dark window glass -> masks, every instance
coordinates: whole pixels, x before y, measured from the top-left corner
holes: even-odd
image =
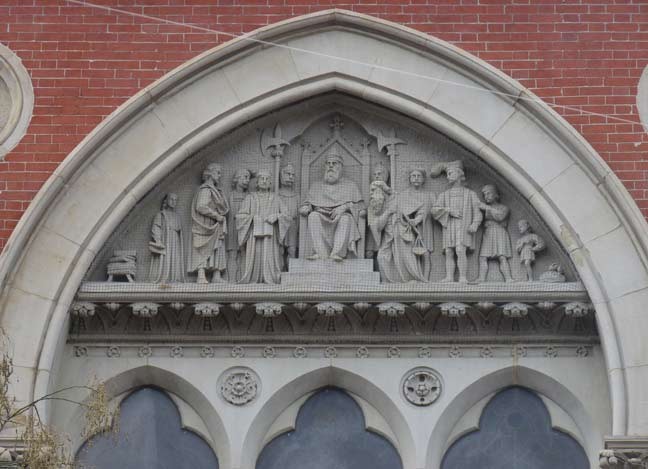
[[[543,402],[535,393],[520,387],[511,387],[497,394],[486,406],[480,419],[479,430],[468,434],[458,440],[449,448],[442,462],[442,469],[465,469],[469,468],[492,469],[588,469],[589,465],[585,452],[578,442],[570,436],[552,428],[549,413]]]
[[[363,413],[355,401],[343,391],[333,388],[325,388],[308,399],[301,408],[297,418],[295,430],[279,436],[270,442],[262,451],[257,462],[256,469],[402,469],[402,464],[399,455],[391,443],[379,435],[366,431]]]
[[[158,389],[147,387],[134,392],[123,401],[120,408],[120,417],[119,432],[116,436],[111,434],[104,434],[96,436],[84,444],[77,454],[78,461],[87,467],[100,469],[218,469],[218,461],[210,446],[198,435],[181,427],[180,415],[175,405],[167,395]]]

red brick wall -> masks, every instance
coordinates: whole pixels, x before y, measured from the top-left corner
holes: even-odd
[[[648,61],[648,2],[644,0],[350,0],[344,1],[316,0],[95,0],[95,3],[236,34],[287,18],[337,6],[397,22],[450,42],[474,54],[509,74],[548,102],[567,105],[590,112],[608,114],[638,122],[635,100],[637,82]],[[109,113],[143,87],[194,56],[225,41],[228,37],[76,5],[60,0],[0,0],[0,41],[17,53],[32,76],[35,94],[34,114],[27,134],[0,166],[0,250],[41,185],[63,159]],[[639,126],[563,109],[557,109],[597,150],[626,185],[643,211],[648,216],[648,138]]]

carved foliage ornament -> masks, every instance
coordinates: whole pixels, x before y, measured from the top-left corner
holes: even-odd
[[[96,307],[95,304],[88,302],[78,302],[74,303],[71,309],[71,315],[76,316],[83,318],[94,316]]]
[[[282,313],[283,309],[283,305],[279,303],[265,302],[256,304],[256,313],[260,316],[268,318],[273,318],[277,317]]]
[[[444,303],[438,306],[444,316],[456,318],[461,316],[465,316],[467,307],[467,305],[462,303],[452,302],[450,303]]]
[[[209,317],[213,317],[217,316],[220,312],[222,305],[215,303],[201,303],[194,305],[194,312],[196,316]]]
[[[256,398],[258,392],[259,382],[258,378],[254,372],[248,368],[238,368],[226,372],[221,378],[221,394],[226,401],[233,405],[240,406],[247,404]]]
[[[394,318],[399,316],[403,316],[405,313],[405,305],[399,303],[395,303],[391,302],[389,303],[383,303],[378,306],[378,310],[380,314],[387,317]]]
[[[325,303],[320,303],[316,305],[317,310],[319,314],[328,317],[338,316],[342,314],[344,307],[342,304],[333,302],[323,302]]]
[[[155,303],[151,303],[147,302],[148,303],[134,303],[131,305],[133,312],[134,316],[145,318],[150,318],[156,316],[158,312],[159,305]]]
[[[440,378],[434,371],[428,368],[417,368],[407,373],[403,379],[402,390],[404,397],[412,404],[418,406],[428,406],[435,402],[440,396],[442,387]]]

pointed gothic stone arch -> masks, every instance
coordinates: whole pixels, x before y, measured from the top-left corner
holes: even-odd
[[[331,386],[353,394],[354,396],[363,400],[372,408],[368,411],[377,412],[382,425],[390,427],[385,431],[381,428],[372,428],[375,433],[384,435],[389,432],[394,438],[387,438],[395,447],[399,453],[404,467],[419,467],[415,459],[415,441],[410,428],[397,404],[382,389],[359,374],[341,367],[329,366],[315,369],[299,376],[284,385],[270,396],[256,415],[248,430],[243,445],[246,451],[242,453],[241,467],[254,467],[257,459],[267,441],[267,433],[280,416],[284,416],[286,410],[297,402],[299,410],[305,399],[315,391]],[[365,423],[370,424],[370,417],[367,413],[368,408],[363,408]]]
[[[142,366],[135,366],[103,379],[106,387],[107,396],[111,402],[111,408],[118,408],[123,400],[139,389],[148,387],[158,389],[164,392],[176,405],[182,427],[190,430],[207,442],[213,449],[222,467],[229,467],[231,458],[229,436],[222,419],[203,391],[183,377],[169,370],[149,364]],[[59,412],[66,414],[65,421],[56,422],[67,434],[71,435],[71,444],[74,454],[86,443],[78,430],[83,426],[84,412],[82,406],[68,407],[59,408]]]
[[[603,437],[597,429],[598,427],[592,419],[592,409],[586,409],[581,400],[566,386],[540,371],[524,366],[516,366],[500,369],[486,375],[467,386],[455,396],[444,410],[431,434],[427,450],[427,469],[440,467],[441,461],[445,453],[453,441],[449,440],[454,426],[463,415],[476,404],[486,397],[498,392],[510,386],[521,386],[546,397],[561,408],[568,410],[568,415],[574,420],[579,432],[583,437],[584,448],[592,464],[597,462],[597,446]]]
[[[3,252],[0,265],[2,325],[14,339],[19,399],[47,392],[65,336],[68,309],[81,280],[96,253],[119,222],[145,193],[175,166],[207,142],[255,116],[327,91],[339,91],[390,108],[439,130],[477,154],[509,180],[538,211],[569,252],[595,306],[608,370],[615,434],[648,434],[641,396],[648,379],[648,369],[638,332],[648,326],[648,319],[640,314],[648,291],[648,236],[644,219],[622,184],[586,141],[559,116],[519,84],[482,61],[442,41],[392,23],[349,12],[332,9],[278,23],[204,53],[138,93],[89,134],[52,175],[24,215]],[[294,48],[266,47],[253,40],[270,41]],[[444,78],[437,82],[420,77]]]

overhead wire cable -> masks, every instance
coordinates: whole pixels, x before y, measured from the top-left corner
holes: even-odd
[[[530,102],[537,104],[543,104],[553,108],[575,111],[581,114],[600,117],[634,125],[642,126],[641,122],[635,121],[612,115],[589,111],[569,105],[550,103],[541,99],[519,94],[514,94],[496,90],[487,89],[477,86],[399,69],[387,66],[343,57],[265,40],[253,37],[248,34],[237,34],[213,29],[193,24],[176,21],[121,9],[109,6],[95,4],[82,0],[65,0],[66,2],[83,6],[158,22],[183,27],[190,28],[206,32],[229,37],[259,44],[317,56],[323,58],[345,62],[353,64],[428,80],[501,96]]]

